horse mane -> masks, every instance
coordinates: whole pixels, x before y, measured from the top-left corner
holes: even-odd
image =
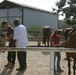
[[[75,42],[76,38],[76,29],[74,29],[70,31],[66,40],[66,44],[65,47],[70,48],[76,48],[76,40]]]

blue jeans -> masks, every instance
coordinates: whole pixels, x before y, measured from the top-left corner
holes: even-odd
[[[61,56],[60,52],[54,52],[54,70],[57,71],[61,70],[60,66],[60,62]]]

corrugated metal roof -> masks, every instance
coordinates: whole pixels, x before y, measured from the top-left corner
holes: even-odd
[[[22,7],[29,8],[41,11],[48,12],[50,13],[50,11],[49,11],[35,7],[29,5],[18,3],[13,1],[7,0],[5,0],[1,2],[0,5],[0,9],[13,8],[18,7]]]

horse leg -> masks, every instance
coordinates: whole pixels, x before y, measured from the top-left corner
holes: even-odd
[[[74,72],[73,71],[74,75],[75,75],[75,61],[74,59],[73,66],[73,70]]]
[[[47,46],[49,46],[49,39],[50,37],[48,35],[47,40]]]
[[[70,66],[71,68],[70,59],[69,57],[68,64],[68,75],[72,74],[71,73]]]
[[[46,46],[46,41],[44,45]]]
[[[46,47],[46,42],[47,40],[45,36],[45,38],[45,45]]]

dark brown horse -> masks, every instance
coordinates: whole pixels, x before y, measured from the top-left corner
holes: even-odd
[[[66,37],[66,42],[65,47],[68,48],[76,48],[76,29],[72,29],[69,33],[67,39]],[[70,58],[74,59],[73,60],[73,65],[74,75],[75,75],[75,69],[76,57],[76,53],[71,52],[73,53],[67,52],[66,54],[68,62],[68,75],[72,74],[71,73],[71,68],[70,70],[71,65],[70,62]]]
[[[46,45],[49,46],[49,41],[51,33],[51,27],[49,26],[44,26],[43,29],[43,45],[44,43],[46,47]],[[47,41],[47,45],[46,43]]]
[[[63,35],[65,36],[65,40],[66,40],[70,32],[73,28],[66,28],[64,31]]]

